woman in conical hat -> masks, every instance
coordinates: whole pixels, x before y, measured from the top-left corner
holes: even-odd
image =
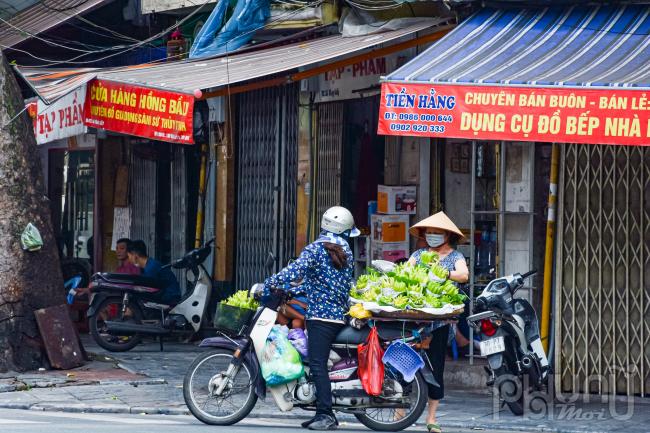
[[[469,272],[464,255],[455,250],[455,245],[465,237],[458,228],[444,212],[439,212],[413,225],[409,231],[412,235],[425,240],[428,246],[414,252],[409,260],[410,264],[415,265],[420,263],[422,253],[426,251],[432,251],[439,255],[440,265],[447,269],[447,279],[457,283],[466,283],[469,279]],[[436,420],[436,415],[439,402],[444,396],[444,388],[443,375],[449,329],[449,325],[444,322],[435,322],[433,326],[432,339],[427,353],[432,364],[434,376],[440,385],[439,387],[428,384],[428,394],[429,400],[427,422],[427,429],[429,433],[441,433],[442,431]]]

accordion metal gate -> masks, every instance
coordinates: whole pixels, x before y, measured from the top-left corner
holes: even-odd
[[[340,205],[341,199],[341,172],[343,145],[344,106],[342,102],[330,102],[318,104],[317,156],[316,163],[316,178],[315,182],[316,188],[316,212],[314,216],[316,225],[320,224],[320,216],[331,206]]]
[[[143,240],[147,247],[149,257],[157,257],[156,217],[158,198],[158,169],[156,160],[142,158],[132,151],[130,180],[131,178],[131,204],[132,202],[130,237],[134,240]]]
[[[276,270],[295,254],[296,206],[297,177],[298,91],[296,84],[243,93],[238,98],[238,183],[237,198],[236,281],[239,289],[249,288],[254,283],[262,281],[269,275],[263,264],[269,251],[276,257]]]
[[[650,148],[637,146],[577,145],[568,144],[563,147],[557,268],[556,331],[556,385],[561,392],[636,395],[650,395],[650,260]]]
[[[187,229],[188,225],[188,198],[187,175],[187,150],[182,145],[174,145],[171,149],[171,200],[171,259],[174,260],[184,256],[188,249]],[[176,276],[180,284],[182,294],[186,293],[187,287],[186,270],[171,269]]]

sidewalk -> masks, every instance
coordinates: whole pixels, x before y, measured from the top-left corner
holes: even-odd
[[[201,349],[189,344],[166,343],[164,352],[159,352],[157,344],[144,344],[127,353],[108,353],[84,337],[86,350],[97,355],[97,360],[80,369],[64,372],[37,372],[10,378],[0,378],[0,407],[7,408],[75,412],[174,414],[188,414],[182,395],[182,382],[185,369]],[[617,421],[608,406],[595,403],[582,403],[569,405],[551,404],[548,413],[543,416],[515,417],[505,408],[495,407],[491,393],[453,389],[447,391],[447,396],[441,403],[439,410],[439,421],[447,430],[455,428],[472,429],[490,429],[521,432],[541,432],[586,433],[619,431],[629,433],[645,433],[650,431],[650,406],[646,399],[636,404],[629,419]],[[269,398],[266,402],[259,402],[250,416],[267,418],[288,417],[276,409]],[[311,413],[298,410],[288,415],[295,418],[307,418]],[[621,416],[627,412],[627,406],[619,401],[614,408]],[[351,416],[342,414],[340,421],[353,420]],[[11,385],[10,381],[17,381],[24,385]]]

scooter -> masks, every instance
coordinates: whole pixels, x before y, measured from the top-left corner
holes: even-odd
[[[297,380],[279,386],[266,386],[260,368],[264,346],[277,318],[277,311],[287,299],[284,291],[276,291],[274,296],[280,300],[274,305],[261,306],[245,324],[240,332],[204,339],[199,346],[211,349],[197,357],[190,366],[184,378],[183,390],[185,402],[194,416],[206,424],[217,425],[233,425],[248,416],[259,398],[264,398],[268,390],[279,409],[284,412],[297,408],[311,411],[315,410],[316,395],[314,382],[310,376],[308,364],[304,363],[305,375]],[[407,381],[398,373],[386,368],[382,393],[378,396],[370,396],[364,390],[358,375],[357,346],[366,341],[371,328],[365,327],[359,330],[347,325],[337,336],[330,353],[329,374],[332,385],[333,407],[335,411],[353,414],[362,424],[375,431],[397,431],[407,428],[417,421],[424,410],[427,400],[427,384],[438,385],[433,375],[428,357],[421,346],[422,338],[427,336],[427,325],[420,323],[394,322],[376,322],[380,338],[386,346],[395,340],[401,340],[418,350],[424,361],[424,366],[417,371],[412,381]],[[261,290],[260,285],[255,285],[250,291],[257,296]]]
[[[200,331],[203,324],[211,322],[206,316],[212,290],[212,279],[202,264],[211,253],[213,239],[202,247],[190,251],[182,258],[162,268],[184,269],[192,279],[187,292],[177,305],[169,305],[161,300],[167,282],[143,276],[111,273],[97,273],[92,276],[90,285],[91,295],[89,308],[87,313],[91,335],[100,346],[109,351],[127,351],[139,344],[144,336],[158,337],[162,351],[164,337],[176,334],[189,336]]]
[[[476,300],[474,309],[476,313],[466,319],[473,326],[481,337],[480,346],[481,354],[487,357],[489,368],[486,368],[489,375],[488,386],[495,386],[502,400],[515,415],[523,415],[525,404],[525,393],[531,390],[541,390],[547,382],[550,369],[547,357],[541,342],[537,317],[535,311],[527,300],[514,298],[515,293],[523,286],[525,279],[535,274],[534,270],[522,275],[518,273],[492,280]]]

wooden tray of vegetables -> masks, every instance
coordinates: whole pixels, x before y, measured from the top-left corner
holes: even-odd
[[[452,281],[446,280],[447,270],[440,266],[438,255],[433,252],[424,252],[421,257],[422,264],[416,265],[403,264],[397,266],[390,272],[383,274],[371,269],[365,274],[360,276],[350,293],[351,303],[361,303],[365,309],[380,317],[392,317],[399,319],[425,320],[450,318],[463,313],[465,296]]]

